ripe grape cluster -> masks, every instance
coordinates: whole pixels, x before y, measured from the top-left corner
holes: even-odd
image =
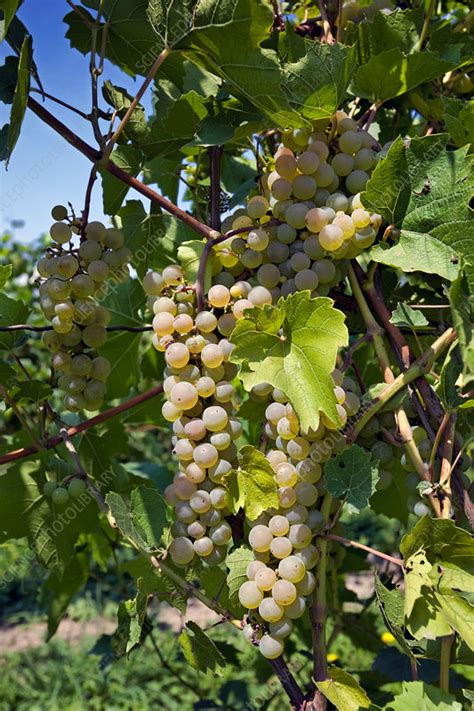
[[[243,429],[236,415],[234,387],[231,382],[237,374],[236,366],[228,361],[233,345],[226,339],[237,319],[242,317],[244,306],[251,307],[271,302],[271,294],[260,286],[253,289],[246,283],[239,284],[238,291],[246,294],[245,305],[223,285],[213,285],[207,296],[207,309],[197,312],[195,292],[185,284],[181,267],[171,264],[160,273],[152,272],[144,277],[144,289],[153,300],[153,345],[164,353],[166,362],[164,388],[166,398],[162,410],[164,418],[173,424],[173,450],[179,461],[179,470],[165,492],[165,499],[175,510],[176,519],[171,531],[173,538],[169,551],[176,565],[188,565],[196,555],[211,565],[222,561],[232,537],[232,529],[225,517],[229,514],[223,478],[236,466],[237,451],[234,443]]]
[[[225,476],[237,465],[235,441],[242,431],[234,389],[235,366],[228,361],[233,347],[228,338],[247,309],[266,306],[297,291],[308,290],[312,296],[324,296],[345,277],[348,260],[373,244],[382,219],[364,208],[360,196],[378,159],[375,140],[342,111],[337,113],[335,121],[324,131],[298,130],[283,132],[281,143],[261,180],[261,193],[250,198],[245,209],[239,209],[223,222],[222,231],[234,233],[214,245],[213,275],[204,310],[198,308],[195,290],[186,284],[181,268],[175,264],[144,276],[144,287],[153,309],[154,346],[165,354],[165,362],[163,418],[173,423],[173,445],[180,467],[165,492],[165,499],[175,510],[169,554],[176,565],[186,566],[198,557],[210,565],[222,561],[233,535],[228,516]],[[317,502],[324,492],[323,465],[345,446],[342,431],[348,417],[355,415],[361,406],[356,385],[338,369],[333,371],[334,391],[339,422],[336,426],[323,412],[316,431],[302,432],[297,415],[285,394],[267,383],[256,385],[249,397],[265,403],[264,433],[267,459],[273,470],[280,506],[263,512],[256,521],[249,521],[248,543],[255,554],[239,592],[240,603],[250,612],[244,633],[268,659],[279,657],[294,620],[304,614],[307,596],[313,591],[319,553],[313,541],[324,521]]]
[[[217,275],[215,281],[231,287],[234,276],[246,271],[254,275],[258,283],[271,291],[274,303],[279,297],[303,290],[309,290],[313,296],[323,296],[345,277],[347,261],[372,245],[382,220],[381,216],[364,209],[360,197],[377,162],[374,140],[367,132],[358,129],[357,123],[342,112],[338,112],[335,134],[298,129],[283,134],[282,143],[276,151],[273,170],[263,175],[262,182],[265,194],[252,197],[245,208],[237,210],[225,222],[222,229],[239,233],[216,246],[218,259],[225,272]]]
[[[270,399],[265,411],[265,433],[271,445],[265,456],[273,469],[278,490],[279,507],[265,512],[255,521],[250,521],[249,543],[256,557],[247,568],[247,580],[239,590],[240,603],[250,611],[256,611],[246,633],[251,642],[255,640],[255,623],[260,634],[259,649],[267,658],[275,658],[282,653],[285,637],[291,633],[293,620],[303,615],[306,607],[305,597],[311,594],[315,586],[315,579],[312,570],[319,560],[319,551],[313,543],[314,536],[320,529],[323,522],[322,514],[316,507],[317,499],[324,490],[322,464],[344,445],[343,437],[330,420],[323,415],[318,429],[303,434],[296,413],[283,392],[269,387]],[[344,391],[344,375],[337,369],[333,371],[334,389],[340,422],[339,428],[343,428],[348,416],[356,413],[360,405],[359,397],[351,391]],[[261,397],[265,397],[264,388],[260,388]]]
[[[45,255],[38,261],[37,269],[41,279],[39,287],[41,307],[45,316],[51,321],[52,331],[45,332],[43,338],[45,344],[52,352],[52,368],[60,374],[58,385],[64,392],[64,407],[72,411],[99,409],[106,394],[106,382],[111,370],[110,361],[97,354],[97,350],[107,341],[107,326],[111,317],[110,312],[97,301],[107,293],[107,282],[122,282],[129,276],[128,265],[131,254],[129,249],[124,246],[124,234],[116,228],[107,228],[100,222],[89,222],[85,227],[83,237],[78,245],[73,242],[79,231],[79,224],[73,219],[68,219],[67,208],[59,205],[53,208],[52,215],[55,220],[50,230],[52,242]]]

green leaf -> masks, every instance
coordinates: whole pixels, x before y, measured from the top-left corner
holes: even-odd
[[[123,87],[115,86],[109,81],[105,81],[102,90],[105,101],[113,107],[120,119],[124,117],[131,104],[133,97]],[[121,134],[124,138],[139,144],[145,139],[148,131],[144,107],[139,103],[130,116],[126,125]]]
[[[392,313],[390,320],[391,323],[399,327],[406,327],[414,329],[426,327],[430,324],[423,314],[421,310],[414,309],[407,304],[402,302],[400,302]]]
[[[193,90],[170,101],[167,107],[162,108],[162,103],[158,97],[157,108],[157,116],[150,126],[149,132],[141,147],[149,159],[159,156],[166,156],[180,150],[193,139],[202,121],[208,114],[204,98]]]
[[[123,601],[119,603],[118,614],[118,627],[113,636],[112,644],[115,656],[120,657],[126,655],[141,643],[143,636],[143,625],[145,620],[147,599],[145,595],[141,594],[139,590],[136,598]]]
[[[457,593],[443,586],[441,589],[434,592],[434,596],[443,615],[443,617],[453,630],[458,633],[461,638],[468,646],[474,652],[474,606]]]
[[[47,400],[52,394],[52,388],[46,383],[36,380],[29,380],[27,381],[23,381],[18,383],[11,393],[15,400],[15,402],[20,402],[26,400],[30,400],[37,403]]]
[[[384,707],[384,711],[408,711],[412,709],[418,709],[421,711],[462,711],[462,705],[455,700],[455,697],[442,691],[438,688],[427,684],[421,681],[402,682],[402,692]]]
[[[394,518],[400,520],[406,527],[410,511],[409,511],[407,504],[408,497],[412,494],[407,485],[407,474],[397,461],[393,469],[389,469],[392,476],[392,480],[389,487],[385,489],[375,491],[370,500],[370,508],[377,514],[382,514],[390,518]]]
[[[338,348],[346,344],[348,336],[343,314],[334,308],[332,300],[323,297],[311,300],[309,292],[305,291],[280,299],[277,305],[250,309],[237,324],[230,339],[235,345],[230,359],[244,367],[242,378],[247,391],[258,383],[270,383],[284,392],[290,400],[298,416],[302,431],[318,427],[321,410],[334,425],[339,424],[331,373],[334,368]]]
[[[194,621],[188,621],[182,633],[179,635],[178,640],[186,660],[193,668],[205,673],[209,671],[214,674],[221,675],[221,670],[225,665],[225,659],[212,640],[202,630]]]
[[[187,282],[193,284],[197,278],[200,260],[204,251],[205,241],[196,240],[192,240],[181,243],[178,248],[177,253],[178,259],[181,264]],[[212,283],[212,275],[214,260],[214,256],[211,252],[207,261],[204,282],[204,291],[207,292]]]
[[[3,288],[10,278],[12,274],[12,266],[13,265],[10,264],[6,265],[0,265],[0,288]]]
[[[103,194],[103,209],[105,214],[114,215],[118,212],[130,188],[127,184],[117,178],[108,171],[101,170]],[[111,156],[111,161],[130,175],[136,177],[140,170],[142,159],[142,152],[137,148],[130,145],[121,145],[114,150]]]
[[[0,68],[0,101],[6,104],[12,104],[18,77],[18,57],[14,56],[8,56],[5,59],[5,63]]]
[[[337,667],[333,667],[328,670],[329,680],[316,682],[316,686],[327,699],[335,706],[338,711],[359,711],[357,709],[370,708],[371,704],[370,699],[354,677],[342,669]]]
[[[304,40],[304,55],[296,62],[284,65],[282,87],[287,97],[289,105],[294,108],[305,118],[310,120],[329,119],[342,102],[344,98],[351,77],[354,57],[354,51],[339,43],[334,45]]]
[[[454,327],[456,331],[462,356],[463,365],[462,372],[463,372],[464,386],[469,385],[474,380],[474,338],[472,325],[473,321],[472,314],[472,305],[469,290],[469,284],[465,274],[462,270],[458,276],[452,283],[449,292],[449,298]]]
[[[0,293],[0,306],[1,322],[2,326],[8,326],[16,324],[25,323],[29,314],[29,308],[20,300],[16,301]],[[18,338],[20,337],[18,333],[11,333],[5,332],[0,334],[0,348],[10,349]]]
[[[42,604],[46,605],[48,618],[48,628],[46,641],[49,641],[56,631],[73,597],[81,590],[88,580],[89,574],[89,568],[87,556],[83,553],[77,553],[61,573],[54,572],[49,575],[42,588],[41,593],[41,600]]]
[[[370,454],[357,445],[352,444],[349,448],[329,461],[325,467],[325,485],[330,494],[338,498],[346,498],[350,508],[357,513],[369,505],[369,500],[375,490],[379,476],[377,462],[373,461]]]
[[[140,356],[139,349],[142,338],[147,338],[147,334],[117,331],[109,333],[107,341],[100,349],[100,355],[108,358],[113,365],[112,371],[107,381],[107,395],[109,399],[128,396],[131,388],[137,386],[140,376]],[[119,325],[137,327],[143,327],[142,310],[145,304],[145,296],[142,288],[138,281],[129,279],[126,283],[118,284],[111,281],[103,304],[112,314],[110,325]]]
[[[241,609],[240,603],[238,599],[238,592],[243,583],[248,580],[246,573],[248,565],[254,558],[252,551],[248,548],[243,546],[232,551],[227,557],[225,561],[229,571],[227,577],[227,584],[229,592],[229,598],[233,604]]]
[[[109,492],[106,496],[106,502],[110,509],[111,513],[114,518],[119,529],[123,536],[133,541],[137,546],[143,550],[147,550],[148,546],[141,532],[136,526],[130,509],[125,500],[118,494],[114,492]]]
[[[450,135],[456,147],[462,147],[470,143],[474,142],[474,101],[463,102],[462,100],[443,96],[442,99],[443,110],[440,117],[444,124],[447,131]]]
[[[7,33],[9,26],[15,15],[21,0],[0,0],[0,11],[2,11],[3,17],[0,21],[0,42],[3,41]]]
[[[474,286],[474,221],[468,204],[474,193],[474,182],[471,157],[467,155],[467,147],[453,152],[446,152],[446,135],[435,135],[412,140],[407,148],[399,137],[389,150],[386,158],[381,160],[374,171],[361,200],[365,206],[380,213],[392,224],[401,230],[398,240],[392,247],[378,245],[370,250],[369,255],[372,260],[400,268],[405,271],[418,271],[437,274],[449,280],[456,279],[459,261],[462,257],[466,264],[469,283]]]
[[[445,519],[435,519],[427,515],[421,518],[410,532],[403,536],[400,546],[400,550],[405,560],[422,547],[425,547],[432,562],[443,561],[462,569],[469,570],[474,574],[474,541],[468,532],[456,526],[453,520]]]
[[[163,498],[157,489],[144,485],[133,490],[131,496],[131,516],[136,529],[140,531],[150,548],[158,548],[161,542],[163,532],[166,521],[166,506]]]
[[[437,53],[426,50],[406,55],[400,48],[396,47],[373,56],[356,70],[352,93],[362,96],[376,103],[382,103],[397,96],[404,94],[421,84],[434,79],[455,68],[458,64],[444,60]]]
[[[125,244],[132,250],[132,264],[141,279],[149,268],[161,270],[170,263],[176,263],[178,248],[181,243],[195,239],[195,233],[188,227],[174,217],[160,214],[154,214],[148,215],[140,201],[128,201],[119,211],[126,240]]]
[[[21,128],[26,110],[28,97],[30,86],[30,75],[32,59],[32,39],[29,35],[24,38],[21,50],[18,65],[18,77],[12,103],[8,132],[6,158],[5,158],[7,165],[20,135]]]
[[[375,574],[375,588],[377,600],[380,607],[385,624],[397,641],[405,654],[407,654],[412,660],[416,660],[413,653],[405,638],[404,613],[404,600],[403,596],[398,589],[394,588],[390,590],[383,585],[377,572]]]
[[[274,471],[263,453],[251,446],[246,446],[241,449],[239,456],[240,465],[237,470],[233,470],[223,479],[227,490],[227,500],[230,511],[235,514],[242,508],[245,512],[247,518],[254,520],[264,511],[270,508],[278,508],[279,502],[277,491],[277,486],[274,476]]]
[[[447,409],[450,410],[454,409],[466,401],[459,396],[457,384],[460,376],[463,371],[463,362],[460,349],[459,344],[455,343],[450,348],[447,354],[440,373],[439,382],[436,389],[438,395]]]

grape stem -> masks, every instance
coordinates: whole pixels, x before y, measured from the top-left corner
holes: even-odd
[[[384,553],[377,550],[371,547],[346,538],[338,535],[332,534],[321,534],[321,536],[326,538],[329,540],[335,541],[358,548],[367,552],[375,556],[385,560],[398,566],[403,567],[403,560],[397,558]]]
[[[169,56],[171,49],[167,47],[165,47],[155,60],[138,91],[129,106],[119,125],[109,140],[103,154],[103,159],[108,160],[112,152],[114,146],[127,124],[145,92],[153,80],[155,76],[165,59]]]
[[[210,224],[213,229],[220,232],[221,227],[220,208],[220,196],[221,192],[220,175],[220,163],[223,151],[222,147],[218,146],[213,146],[209,148],[210,175]]]
[[[456,419],[457,415],[454,411],[450,416],[445,431],[444,443],[439,480],[439,485],[444,495],[443,506],[441,513],[441,518],[449,518],[450,514],[450,502],[452,494],[451,489],[451,478],[452,468],[451,464],[453,457]]]
[[[195,218],[137,179],[131,176],[110,160],[102,160],[102,154],[78,136],[37,101],[30,96],[27,105],[40,119],[48,125],[91,161],[95,163],[99,163],[99,167],[106,170],[113,175],[153,202],[157,204],[206,239],[212,239],[213,233],[212,229]]]
[[[331,28],[331,26],[324,2],[324,0],[318,0],[318,5],[323,22],[324,39],[327,44],[333,44],[335,41]]]
[[[163,386],[160,384],[155,387],[136,396],[114,407],[108,409],[89,419],[67,429],[68,437],[72,437],[135,407],[159,395],[163,392]],[[0,464],[6,464],[33,455],[42,448],[38,446],[28,446],[0,456]],[[63,439],[59,434],[48,439],[44,444],[44,449],[50,449],[55,447],[62,443]]]

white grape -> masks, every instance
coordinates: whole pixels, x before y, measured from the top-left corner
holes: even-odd
[[[263,599],[263,592],[258,587],[254,581],[250,580],[243,583],[239,590],[238,594],[239,600],[243,607],[250,609],[254,609],[258,608]]]

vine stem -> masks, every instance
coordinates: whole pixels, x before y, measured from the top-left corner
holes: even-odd
[[[318,0],[318,5],[323,22],[324,38],[327,44],[333,44],[335,41],[332,31],[331,26],[324,2],[324,0]]]
[[[448,693],[449,691],[449,671],[452,645],[454,641],[455,635],[452,634],[441,638],[440,663],[440,667],[439,686],[441,691]]]
[[[450,514],[450,505],[452,493],[451,490],[451,475],[453,468],[451,463],[453,458],[455,433],[456,413],[451,413],[446,428],[446,432],[440,471],[439,482],[440,487],[444,495],[443,507],[441,513],[441,518],[449,518]]]
[[[95,498],[99,507],[103,513],[108,513],[108,508],[104,498],[98,489],[96,488],[83,467],[78,453],[75,446],[70,437],[67,426],[58,416],[56,416],[59,426],[59,434],[77,471],[65,479],[62,483],[66,483],[75,478],[80,478],[84,480],[93,497]]]
[[[213,239],[213,229],[201,222],[137,179],[131,176],[110,160],[102,160],[102,154],[78,136],[60,121],[38,102],[30,96],[27,105],[39,118],[59,134],[93,163],[98,163],[98,168],[106,170],[110,173],[153,202],[158,204],[163,209],[174,216],[194,231],[207,239]]]
[[[220,195],[221,191],[220,178],[220,163],[222,155],[222,147],[218,146],[213,146],[209,148],[210,172],[210,189],[211,193],[210,198],[210,224],[213,229],[219,232],[221,228],[220,205]]]
[[[332,534],[322,534],[321,538],[322,536],[330,540],[335,541],[358,548],[374,555],[378,557],[401,567],[403,567],[403,560],[397,558],[384,553],[377,550],[371,547],[343,537],[338,535]]]
[[[129,120],[144,94],[147,89],[153,80],[155,76],[165,59],[169,56],[171,49],[166,46],[160,53],[154,62],[126,112],[121,120],[119,125],[109,140],[105,148],[103,157],[106,161],[110,156],[114,146],[127,124]]]
[[[417,47],[417,51],[421,51],[429,30],[430,21],[436,4],[436,0],[430,0],[429,4],[424,20],[418,43]]]
[[[67,429],[68,437],[72,437],[85,431],[141,404],[155,397],[163,392],[163,386],[160,384],[155,387],[130,399],[116,406],[103,411],[94,417],[80,423]],[[0,456],[0,464],[6,464],[30,456],[41,449],[39,446],[28,446]],[[50,449],[59,445],[63,440],[60,434],[48,439],[44,444],[44,449]]]

